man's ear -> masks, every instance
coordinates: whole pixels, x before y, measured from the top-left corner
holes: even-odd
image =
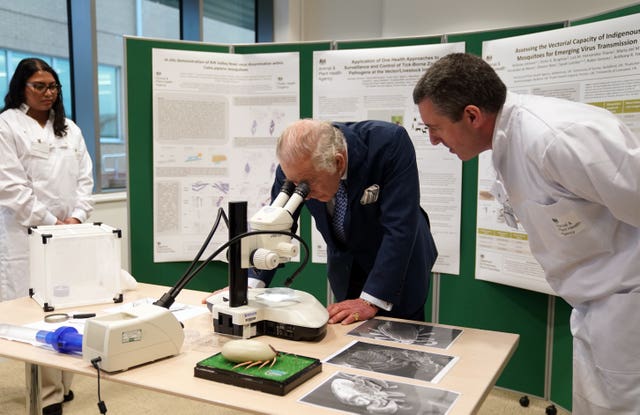
[[[483,120],[483,113],[480,108],[474,105],[467,105],[463,111],[463,118],[471,125],[477,128],[482,124]]]
[[[337,172],[342,172],[343,175],[345,170],[346,162],[345,156],[343,153],[339,152],[335,154],[336,168]]]

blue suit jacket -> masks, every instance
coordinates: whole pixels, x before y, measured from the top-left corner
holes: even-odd
[[[364,121],[355,123],[333,123],[345,134],[348,151],[348,170],[347,177],[348,207],[345,220],[347,241],[344,246],[335,240],[326,203],[311,199],[304,203],[315,220],[317,228],[327,243],[327,271],[332,290],[338,302],[346,299],[352,267],[357,266],[367,274],[362,290],[376,298],[392,303],[393,307],[389,315],[405,318],[412,315],[424,305],[428,295],[430,273],[437,256],[437,251],[430,230],[426,213],[420,208],[420,188],[414,147],[405,129],[394,124],[378,121]],[[360,200],[365,190],[373,185],[379,185],[378,200],[368,204],[361,204]],[[277,195],[285,179],[284,172],[278,167],[272,191],[273,199]],[[274,270],[253,275],[269,284],[274,274]]]

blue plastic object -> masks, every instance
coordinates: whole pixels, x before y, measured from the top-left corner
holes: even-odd
[[[55,350],[61,353],[67,353],[82,352],[82,347],[83,337],[75,328],[68,326],[63,326],[54,331],[39,330],[36,335],[37,341],[51,345]]]

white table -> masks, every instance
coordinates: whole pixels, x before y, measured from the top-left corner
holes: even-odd
[[[336,411],[296,402],[300,398],[342,368],[324,363],[322,372],[282,397],[194,377],[194,367],[196,363],[220,351],[221,346],[230,338],[214,333],[210,314],[206,313],[185,322],[185,342],[179,355],[113,374],[100,373],[103,379],[222,406],[261,414],[274,413],[282,414],[303,413],[307,415],[326,415]],[[451,415],[473,414],[477,411],[493,386],[516,348],[519,336],[515,334],[467,328],[461,328],[463,332],[447,351],[420,346],[406,345],[402,347],[460,357],[457,362],[440,382],[434,385],[409,379],[402,382],[419,384],[459,392],[460,396],[451,410]],[[96,377],[96,370],[78,356],[65,355],[24,343],[0,339],[0,356],[25,362],[27,366],[28,410],[30,414],[40,415],[38,367],[42,365],[58,368],[79,374]],[[298,342],[264,336],[257,338],[270,344],[278,350],[301,355],[324,359],[358,338],[345,334],[356,326],[329,325],[326,337],[318,343]],[[0,303],[0,322],[21,325],[37,321],[45,315],[42,309],[33,299],[26,297]],[[168,287],[139,283],[137,290],[125,292],[125,303],[149,297],[158,298],[167,291]],[[190,290],[182,290],[175,302],[198,305],[209,294]],[[113,303],[74,308],[74,311],[94,311],[99,314]],[[395,377],[376,374],[379,378],[397,381]],[[365,339],[371,342],[381,342],[373,339]]]

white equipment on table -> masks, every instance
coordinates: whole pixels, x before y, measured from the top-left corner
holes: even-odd
[[[184,339],[183,327],[171,311],[167,308],[151,304],[142,304],[120,312],[92,318],[86,321],[84,331],[82,349],[83,360],[88,362],[100,356],[100,368],[108,372],[122,371],[132,367],[178,354],[182,346]]]
[[[121,287],[121,242],[122,234],[120,230],[101,223],[83,223],[85,224],[39,226],[29,228],[30,286],[29,295],[47,312],[57,309],[112,302],[123,302]]]
[[[282,287],[277,288],[256,288],[248,290],[248,304],[240,307],[230,307],[228,300],[228,290],[209,297],[206,301],[208,307],[212,312],[216,331],[245,338],[249,338],[261,335],[266,335],[293,340],[318,341],[326,335],[326,325],[329,317],[326,308],[313,296],[307,292]]]

